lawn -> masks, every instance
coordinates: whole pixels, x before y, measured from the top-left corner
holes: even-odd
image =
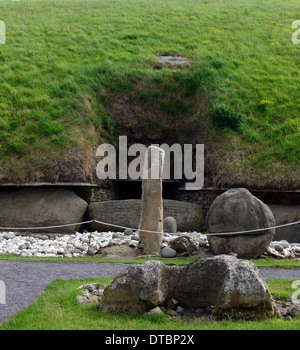
[[[27,261],[47,261],[68,262],[72,262],[101,263],[111,263],[134,264],[141,264],[149,260],[158,260],[162,262],[167,265],[176,265],[183,266],[202,257],[192,257],[159,258],[139,257],[131,259],[115,259],[107,258],[105,254],[93,256],[87,256],[70,258],[40,257],[19,257],[12,255],[4,254],[0,254],[0,261],[12,260]],[[262,268],[300,268],[300,263],[295,258],[287,259],[278,259],[267,258],[263,259],[255,259],[251,260],[257,267]]]
[[[208,330],[276,330],[300,329],[300,316],[292,321],[286,321],[278,319],[269,319],[262,321],[215,321],[189,322],[176,319],[170,319],[167,315],[139,316],[133,315],[119,316],[115,314],[99,313],[94,305],[78,305],[74,303],[75,297],[80,294],[79,286],[85,283],[97,282],[101,285],[110,283],[114,277],[104,278],[74,279],[68,280],[55,280],[49,284],[44,293],[35,301],[26,308],[15,315],[2,326],[2,330],[46,329],[73,330],[77,329],[104,330]],[[124,259],[108,259],[105,255],[80,257],[71,259],[63,258],[33,258],[19,257],[1,254],[0,260],[60,261],[74,261],[90,263],[116,263],[138,264],[150,260],[146,256],[128,260]],[[285,299],[296,291],[292,287],[292,280],[284,279],[268,279],[267,283],[274,298],[279,299]],[[269,267],[290,268],[299,267],[299,262],[293,259],[280,260],[267,258],[251,260],[259,267]],[[185,265],[200,257],[181,257],[168,259],[156,258],[151,259],[159,260],[168,265]]]
[[[135,137],[138,132],[143,133],[145,143],[152,129],[162,133],[161,140],[165,142],[203,142],[208,155],[206,168],[216,185],[282,188],[299,188],[300,122],[299,76],[300,46],[292,43],[292,22],[300,18],[299,0],[282,1],[234,0],[60,0],[28,0],[23,1],[0,1],[0,19],[6,23],[6,44],[0,46],[0,180],[13,182],[60,181],[67,168],[71,166],[69,181],[91,181],[95,146],[105,141],[113,142],[120,133]],[[153,69],[159,54],[185,55],[192,64],[189,69]],[[118,105],[127,100],[128,114],[136,113],[134,123],[120,115]],[[76,170],[80,165],[83,170],[79,175]]]
[[[112,278],[56,280],[55,280],[47,286],[46,290],[32,303],[25,309],[15,314],[12,318],[2,325],[1,330],[195,330],[300,330],[300,320],[299,315],[292,320],[288,321],[280,319],[268,319],[260,321],[234,321],[230,320],[216,321],[215,320],[198,322],[184,321],[178,319],[170,318],[165,314],[148,316],[146,315],[120,315],[98,312],[96,305],[79,305],[74,302],[76,296],[81,293],[78,287],[84,283],[97,282],[100,284],[108,284]],[[267,280],[270,291],[273,296],[278,299],[284,299],[293,293],[292,284],[292,280]]]

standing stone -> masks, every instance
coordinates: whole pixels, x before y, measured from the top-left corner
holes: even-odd
[[[142,189],[142,204],[141,217],[139,227],[139,235],[143,248],[144,253],[156,254],[160,253],[163,236],[163,210],[162,187],[162,180],[164,156],[164,151],[156,146],[150,146],[147,150],[144,165]],[[148,162],[150,159],[150,168]],[[153,232],[146,232],[148,231],[155,231]]]

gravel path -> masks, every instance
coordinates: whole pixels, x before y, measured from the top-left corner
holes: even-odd
[[[55,279],[87,278],[92,277],[104,277],[115,276],[129,265],[118,264],[67,262],[52,262],[24,261],[0,261],[0,281],[5,282],[5,304],[0,304],[0,323],[4,322],[14,313],[26,307],[29,303],[37,298],[43,291],[48,284]]]
[[[109,264],[70,262],[49,262],[27,261],[0,261],[0,281],[5,282],[5,289],[6,293],[5,304],[0,304],[0,323],[5,321],[16,312],[26,307],[29,303],[37,298],[43,291],[48,284],[55,279],[85,278],[94,277],[102,277],[115,276],[129,265],[119,264]],[[262,268],[261,271],[264,278],[277,278],[300,279],[300,268],[290,269],[278,269]]]
[[[285,269],[277,268],[261,268],[259,269],[261,272],[262,276],[266,279],[276,279],[280,278],[289,279],[300,279],[300,268]]]

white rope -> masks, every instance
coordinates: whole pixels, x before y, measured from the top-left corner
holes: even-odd
[[[0,227],[0,230],[29,230],[40,229],[57,228],[70,226],[90,223],[94,222],[108,226],[125,229],[129,229],[138,231],[139,229],[118,225],[108,223],[104,222],[94,219],[87,221],[68,224],[64,224],[51,226],[35,227],[19,228],[21,227]],[[231,232],[206,233],[204,234],[207,235],[228,235],[243,234],[247,233],[264,231],[288,226],[293,225],[300,224],[300,220],[295,222],[289,223],[275,226],[257,229],[241,231]],[[140,231],[144,232],[157,233],[163,233],[159,231],[144,230],[140,230]]]
[[[21,227],[0,227],[0,231],[1,229],[8,230],[27,230],[42,229],[55,228],[71,226],[75,225],[84,224],[90,223],[94,221],[95,220],[90,220],[88,221],[80,222],[68,224],[64,224],[52,226],[33,227],[19,228]]]
[[[246,233],[263,231],[276,228],[279,228],[291,225],[299,224],[300,222],[300,221],[296,221],[298,222],[294,222],[286,224],[279,225],[271,227],[262,228],[260,229],[256,229],[245,231],[230,232],[210,233],[205,233],[205,235],[230,235]],[[93,221],[104,225],[116,227],[124,229],[139,230],[139,229],[122,226],[111,224],[110,224],[96,220],[95,218]],[[160,231],[153,231],[145,230],[141,230],[142,232],[161,233]]]
[[[258,229],[249,230],[245,231],[229,232],[211,233],[206,233],[206,235],[229,235],[240,234],[253,232],[257,232],[264,231],[266,230],[279,228],[288,226],[293,225],[299,224],[300,222],[300,221],[296,221],[296,222],[289,223],[275,226],[271,227],[262,228]]]

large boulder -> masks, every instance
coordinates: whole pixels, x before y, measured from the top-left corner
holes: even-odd
[[[208,233],[208,242],[213,253],[217,255],[222,254],[236,253],[239,258],[257,258],[267,250],[275,234],[275,229],[269,229],[264,231],[244,233],[240,234],[210,235],[212,233],[226,233],[244,231],[266,228],[275,226],[275,219],[269,207],[253,195],[247,189],[241,188],[229,190],[216,198],[209,210],[206,217],[206,225]]]
[[[168,266],[158,261],[154,261],[150,260],[143,264],[139,265],[132,265],[118,275],[105,289],[99,307],[100,311],[127,311],[135,313],[144,312],[162,304],[163,304],[173,296],[173,288],[177,285],[182,267],[172,266]]]
[[[141,199],[129,199],[127,200],[115,200],[91,203],[88,208],[88,212],[91,219],[95,219],[107,223],[133,228],[138,228],[141,214]],[[165,217],[172,216],[176,221],[177,225],[177,229],[179,232],[200,231],[205,224],[202,206],[198,204],[173,200],[163,199],[163,212]],[[92,230],[105,231],[109,230],[112,231],[118,231],[122,230],[121,228],[94,222],[92,225]]]
[[[198,260],[186,266],[184,270],[180,281],[174,291],[174,298],[180,302],[184,307],[191,307],[195,308],[210,305],[214,305],[214,314],[217,316],[227,316],[247,318],[261,318],[278,315],[278,311],[274,305],[267,285],[256,265],[251,262],[238,259],[232,256],[224,255]]]
[[[300,221],[300,205],[268,205],[272,212],[274,216],[277,225],[281,225],[298,221]],[[292,243],[300,243],[300,223],[295,225],[286,226],[281,228],[277,228],[275,233],[274,240],[277,241],[282,240],[286,240]]]
[[[0,196],[0,226],[7,227],[40,227],[76,223],[81,222],[88,204],[82,199],[76,195],[73,191],[66,189],[37,189],[27,188],[4,194]],[[32,230],[27,231],[32,233],[39,232],[73,232],[80,229],[80,224],[59,228]],[[21,232],[27,232],[25,229]]]
[[[274,305],[267,285],[255,264],[249,261],[243,261],[232,256],[221,255],[215,257],[198,260],[182,267],[176,266],[167,266],[158,261],[149,261],[140,265],[132,265],[122,272],[105,288],[99,305],[99,309],[106,312],[113,311],[124,311],[136,313],[142,313],[161,305],[167,304],[174,297],[180,305],[188,309],[210,306],[214,306],[214,313],[216,317],[230,316],[245,319],[261,318],[278,316],[278,311]]]

